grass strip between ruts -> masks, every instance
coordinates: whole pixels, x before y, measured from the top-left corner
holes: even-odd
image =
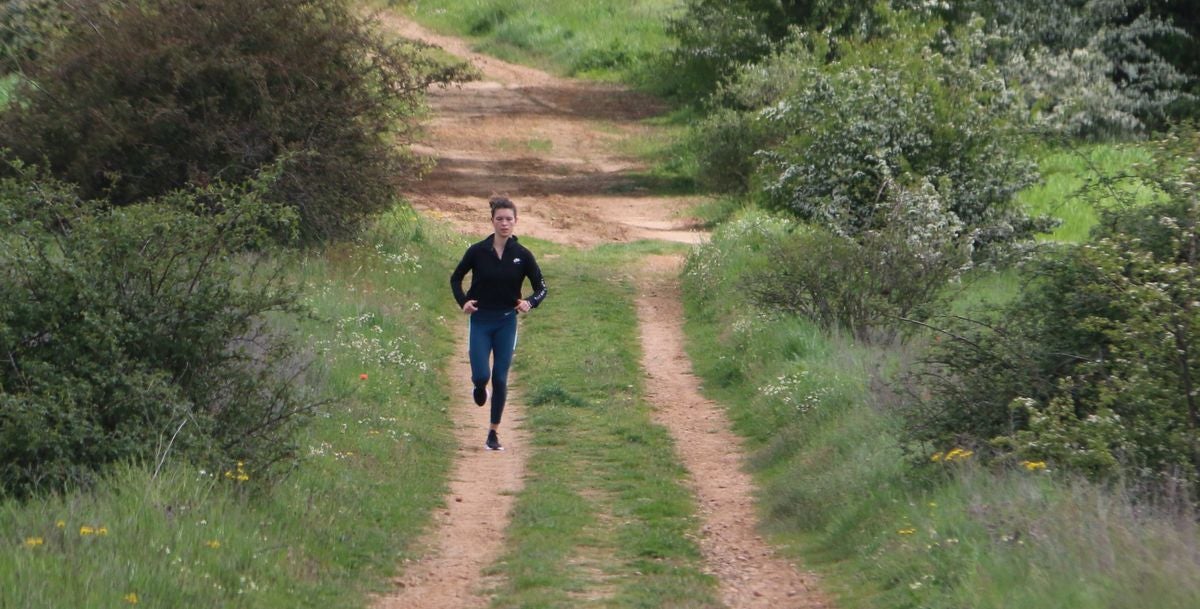
[[[524,424],[532,436],[532,446],[513,449],[530,451],[527,485],[517,498],[507,552],[495,569],[502,577],[495,603],[496,607],[716,607],[715,580],[701,571],[701,556],[694,540],[698,530],[693,500],[683,484],[685,474],[665,429],[651,421],[650,407],[644,400],[633,283],[628,271],[637,263],[639,255],[666,247],[648,243],[575,251],[536,242],[533,246],[552,289],[545,304],[523,320],[516,359],[515,388],[526,409]]]

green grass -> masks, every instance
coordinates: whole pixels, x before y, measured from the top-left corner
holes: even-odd
[[[714,245],[692,257],[684,280],[689,350],[707,393],[724,403],[752,452],[752,469],[761,489],[760,507],[775,541],[824,575],[826,585],[844,609],[945,608],[1190,607],[1200,595],[1200,542],[1193,514],[1176,506],[1157,508],[1133,501],[1123,490],[1077,481],[1062,472],[980,467],[970,458],[952,464],[920,467],[902,452],[901,423],[892,397],[871,379],[886,379],[915,355],[903,348],[867,348],[824,333],[802,320],[756,310],[744,303],[738,278],[760,261],[760,250],[744,245],[753,241],[752,221],[736,221],[716,232]],[[988,290],[1003,290],[1004,277]]]
[[[17,75],[12,74],[0,77],[0,111],[7,106],[11,98],[11,91],[15,88],[17,81]]]
[[[1050,215],[1062,221],[1061,225],[1042,239],[1077,243],[1086,240],[1089,232],[1098,220],[1096,205],[1108,205],[1129,199],[1136,201],[1144,200],[1149,195],[1126,180],[1122,182],[1138,164],[1150,162],[1150,155],[1146,150],[1134,144],[1100,144],[1067,149],[1054,149],[1041,153],[1038,163],[1042,181],[1018,194],[1018,202],[1035,215]]]
[[[0,502],[0,529],[6,549],[0,553],[0,607],[89,608],[126,606],[126,595],[135,594],[143,607],[362,607],[368,594],[383,587],[443,497],[446,473],[453,448],[441,367],[452,341],[440,315],[445,308],[445,279],[461,238],[417,218],[411,210],[398,207],[357,243],[314,252],[294,264],[294,278],[305,286],[304,296],[314,316],[297,327],[325,371],[323,394],[340,399],[324,408],[298,439],[295,468],[271,486],[256,480],[240,482],[181,463],[170,464],[155,478],[146,466],[117,468],[97,489],[18,503]],[[104,528],[106,535],[89,534],[81,527]]]
[[[716,607],[714,580],[701,572],[701,559],[694,540],[697,534],[693,501],[681,482],[685,473],[674,454],[667,431],[652,422],[644,400],[633,286],[628,274],[640,255],[667,247],[646,243],[581,252],[533,241],[552,289],[546,302],[524,320],[515,364],[517,387],[527,408],[525,426],[533,435],[526,487],[517,498],[507,551],[496,571],[504,576],[494,607]]]
[[[419,21],[442,32],[465,36],[475,40],[477,50],[508,60],[537,66],[560,74],[610,80],[633,80],[668,42],[664,29],[666,17],[679,9],[680,4],[672,0],[590,0],[586,2],[564,2],[557,0],[499,0],[488,2],[476,0],[421,0],[405,3],[405,10]]]

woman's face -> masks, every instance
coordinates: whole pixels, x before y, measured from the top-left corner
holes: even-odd
[[[495,210],[492,216],[492,221],[496,235],[506,238],[512,236],[517,219],[514,210],[503,208]]]

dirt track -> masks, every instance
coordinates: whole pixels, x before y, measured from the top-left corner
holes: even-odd
[[[567,80],[474,53],[458,39],[437,36],[401,18],[384,15],[384,25],[406,37],[430,42],[474,63],[483,73],[482,81],[430,93],[434,114],[428,139],[418,150],[437,158],[435,171],[407,195],[421,212],[450,221],[466,234],[480,237],[488,233],[486,198],[492,194],[508,194],[521,206],[518,233],[585,248],[601,243],[656,239],[698,244],[706,237],[685,214],[696,199],[652,196],[640,192],[630,173],[639,169],[638,161],[615,152],[617,142],[648,128],[638,122],[663,110],[653,99],[613,86]],[[682,318],[677,285],[678,258],[652,258],[640,271],[639,320],[646,370],[658,421],[670,430],[689,473],[703,521],[700,543],[708,571],[719,579],[722,599],[731,608],[809,608],[829,606],[817,590],[816,578],[779,558],[755,531],[752,479],[740,468],[745,458],[722,410],[701,396],[683,348]],[[379,609],[449,609],[487,606],[489,584],[481,572],[500,556],[513,495],[521,489],[528,441],[521,429],[521,396],[512,396],[501,432],[508,450],[498,454],[481,450],[487,410],[469,403],[464,343],[449,374],[463,386],[456,386],[454,417],[461,445],[452,474],[451,493],[426,544],[426,557],[404,567],[395,593],[376,602]]]

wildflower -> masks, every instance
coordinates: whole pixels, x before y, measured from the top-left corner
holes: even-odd
[[[939,451],[931,456],[931,461],[935,462],[940,462],[943,460],[944,456],[943,452]]]
[[[58,520],[56,523],[56,527],[60,529],[61,529],[65,528],[66,524],[64,520]]]
[[[98,536],[108,536],[108,530],[105,526],[101,526],[95,529],[95,534]]]
[[[368,378],[368,374],[364,373],[363,373],[359,375],[360,380],[367,380]]]
[[[81,536],[86,536],[95,534],[95,530],[92,526],[82,525],[79,532]]]
[[[138,604],[139,598],[136,593],[131,592],[123,596],[122,599],[126,602],[130,604]]]
[[[44,538],[40,537],[27,537],[24,541],[24,545],[29,548],[32,548],[40,546],[44,544]]]
[[[916,528],[912,527],[906,527],[897,531],[898,534],[903,535],[911,535],[916,532]]]
[[[209,540],[204,544],[210,548],[215,549],[219,549],[221,545],[219,540]]]
[[[1021,464],[1027,471],[1032,471],[1045,470],[1047,466],[1046,462],[1042,461],[1022,461]]]
[[[236,471],[227,470],[224,474],[225,478],[235,480],[239,482],[244,482],[249,480],[249,476],[244,470],[244,461],[238,461],[236,467]]]

